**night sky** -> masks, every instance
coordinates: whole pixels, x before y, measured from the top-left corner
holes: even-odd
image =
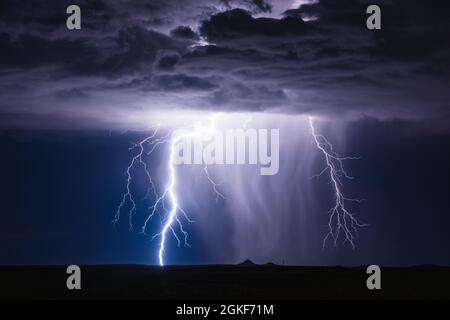
[[[236,263],[249,259],[259,263],[271,262],[300,265],[343,265],[376,264],[391,265],[450,264],[450,147],[450,36],[449,1],[389,0],[379,1],[337,0],[304,1],[296,0],[211,0],[59,1],[0,1],[0,264],[50,264],[157,263],[158,240],[151,238],[161,227],[157,217],[145,235],[128,231],[127,215],[113,229],[112,221],[126,187],[125,171],[132,156],[129,143],[146,137],[155,121],[173,129],[193,115],[217,112],[255,116],[255,125],[280,129],[280,174],[263,178],[251,170],[211,168],[211,172],[221,181],[228,199],[216,201],[200,169],[180,168],[178,191],[184,208],[196,222],[186,225],[191,246],[178,248],[175,239],[168,239],[166,257],[169,264]],[[348,195],[365,201],[350,208],[369,226],[359,229],[354,251],[348,244],[322,247],[333,197],[326,175],[314,180],[310,178],[324,168],[324,158],[313,145],[304,116],[317,118],[317,129],[333,143],[339,154],[360,156],[359,160],[345,161],[346,170],[356,179],[345,181],[343,188]],[[164,148],[146,158],[159,189],[167,182],[165,162],[168,155]],[[82,9],[82,30],[70,31],[66,28],[66,6],[77,3]],[[375,3],[382,8],[382,30],[370,31],[366,28],[366,7]],[[138,169],[132,188],[140,200],[145,197],[146,186]],[[143,223],[149,199],[139,201],[136,224]]]

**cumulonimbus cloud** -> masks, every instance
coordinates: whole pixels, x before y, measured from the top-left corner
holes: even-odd
[[[34,8],[29,1],[4,1],[1,6],[0,59],[0,112],[2,116],[1,126],[29,126],[34,123],[41,127],[59,125],[103,127],[109,125],[119,115],[168,109],[275,112],[299,114],[317,114],[336,117],[358,117],[362,116],[448,122],[450,94],[447,88],[450,77],[450,46],[447,40],[450,24],[445,14],[449,9],[449,4],[442,0],[431,2],[394,0],[381,2],[383,29],[370,32],[365,26],[367,0],[323,0],[294,8],[286,1],[285,10],[275,17],[273,1],[187,1],[181,8],[173,1],[135,1],[115,3],[98,0],[80,2],[83,11],[83,30],[74,33],[65,29],[65,1],[48,1]],[[136,117],[121,117],[125,127]],[[315,16],[317,20],[303,21],[304,16]]]

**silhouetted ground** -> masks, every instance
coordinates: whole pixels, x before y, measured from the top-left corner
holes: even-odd
[[[247,262],[239,265],[195,266],[169,266],[165,267],[134,265],[116,265],[82,266],[82,291],[70,291],[66,289],[66,266],[50,266],[0,267],[0,298],[5,299],[25,298],[30,299],[177,299],[181,300],[204,299],[266,299],[270,300],[293,299],[450,299],[450,268],[429,266],[405,268],[382,268],[382,290],[369,291],[366,287],[367,276],[365,267],[346,268],[342,267],[301,267],[279,266],[271,264],[260,266]]]

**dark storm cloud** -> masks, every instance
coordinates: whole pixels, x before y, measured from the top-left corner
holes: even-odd
[[[286,23],[286,19],[258,19],[238,10],[218,14],[203,23],[200,29],[203,35],[219,46],[241,50],[243,65],[236,65],[236,51],[228,54],[228,65],[221,72],[232,72],[233,80],[237,74],[246,82],[266,83],[287,93],[293,99],[285,104],[287,112],[318,112],[326,114],[366,114],[378,117],[403,117],[410,118],[449,117],[448,94],[443,92],[449,77],[449,45],[447,40],[450,24],[445,15],[449,6],[445,1],[428,2],[414,1],[382,1],[383,15],[383,31],[371,32],[365,29],[365,10],[369,2],[352,0],[343,1],[323,0],[318,3],[306,5],[298,9],[285,12],[284,16],[292,19],[292,24]],[[298,16],[318,17],[318,20],[304,24],[294,22]],[[257,63],[248,63],[249,52],[242,49],[257,50],[253,57],[261,56]]]
[[[34,33],[41,32],[47,35],[65,31],[65,24],[60,22],[67,18],[66,9],[69,5],[74,4],[71,0],[53,0],[45,1],[27,0],[21,1],[5,0],[0,3],[0,25],[2,30],[7,30],[12,33],[25,32]],[[99,0],[81,0],[76,2],[83,10],[83,16],[85,27],[91,30],[104,28],[113,23],[113,17],[116,13],[113,7],[109,6],[107,1]]]
[[[0,34],[0,64],[5,68],[35,68],[44,66],[61,68],[60,73],[65,76],[84,75],[112,75],[135,72],[146,66],[150,66],[160,50],[176,50],[183,51],[187,44],[173,39],[163,34],[137,26],[122,29],[113,37],[109,37],[101,43],[95,42],[91,39],[86,37],[72,38],[61,38],[51,39],[40,36],[25,34],[21,34],[14,37],[8,34]]]
[[[169,33],[174,37],[182,38],[191,39],[193,40],[198,39],[198,35],[188,26],[178,26]]]
[[[288,35],[300,35],[305,31],[306,27],[305,23],[300,19],[293,18],[289,17],[280,19],[264,18],[253,18],[248,11],[240,9],[233,9],[213,16],[208,20],[203,22],[200,28],[200,31],[204,36],[213,41],[225,39],[232,39],[253,36],[259,36],[270,37]]]
[[[59,65],[63,63],[85,58],[95,55],[93,48],[87,44],[83,39],[49,39],[39,36],[28,34],[21,34],[13,37],[12,35],[4,33],[0,35],[0,65],[5,68],[34,68],[50,64],[55,65]]]
[[[168,71],[169,70],[173,70],[175,66],[179,61],[181,57],[181,56],[178,52],[174,51],[160,51],[160,53],[155,62],[156,68],[160,70],[164,70]]]
[[[0,65],[2,69],[0,76],[0,112],[22,116],[51,113],[56,109],[61,117],[87,109],[79,118],[90,116],[101,118],[107,107],[111,112],[160,108],[194,108],[305,113],[340,116],[371,116],[380,118],[449,119],[450,94],[447,88],[450,75],[449,4],[443,0],[425,1],[386,0],[377,2],[382,8],[382,31],[368,31],[365,26],[367,0],[324,0],[292,8],[293,1],[176,1],[81,1],[83,30],[73,32],[65,28],[65,9],[70,1],[5,1],[0,3]],[[304,22],[301,17],[318,19]],[[75,101],[84,107],[74,108]],[[71,103],[65,106],[65,99]]]
[[[181,74],[175,74],[173,75],[160,75],[155,78],[157,86],[157,88],[165,90],[174,91],[187,90],[191,89],[202,90],[208,90],[212,89],[217,86],[206,79],[198,77]]]

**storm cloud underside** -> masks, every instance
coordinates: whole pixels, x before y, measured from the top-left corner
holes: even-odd
[[[65,28],[65,9],[69,1],[49,1],[37,3],[33,1],[3,1],[0,16],[0,96],[1,125],[5,127],[145,128],[147,119],[153,111],[187,109],[231,111],[251,111],[292,114],[307,114],[338,118],[374,117],[380,119],[402,119],[427,121],[447,128],[449,92],[445,87],[449,76],[449,46],[446,35],[449,25],[446,14],[449,10],[447,1],[436,0],[432,7],[422,1],[382,1],[384,28],[372,33],[365,28],[367,2],[355,0],[309,2],[271,1],[121,1],[97,1],[80,1],[83,29],[72,33]],[[318,18],[310,21],[306,17]]]

